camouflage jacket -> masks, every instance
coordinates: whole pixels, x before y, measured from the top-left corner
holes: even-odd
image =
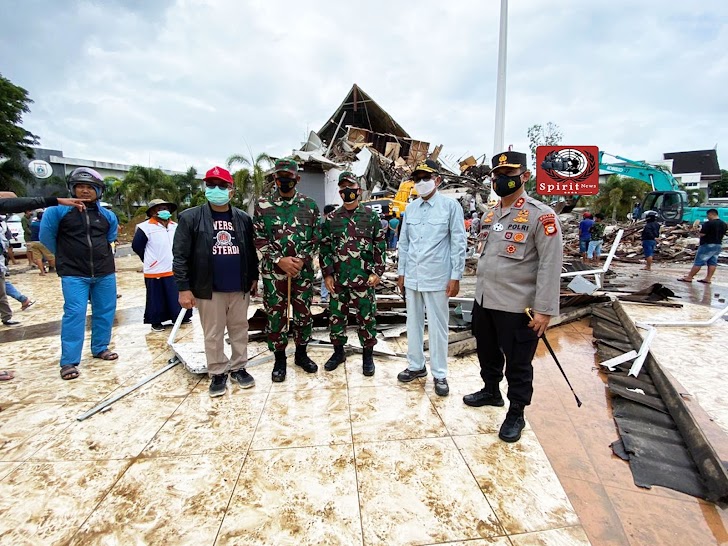
[[[353,212],[346,211],[343,206],[326,216],[321,228],[321,249],[319,259],[324,276],[334,275],[336,282],[342,285],[360,288],[364,286],[371,272],[381,277],[385,270],[385,241],[378,215],[369,208],[360,203]]]
[[[318,252],[319,238],[319,210],[314,200],[298,192],[291,199],[283,199],[275,188],[272,194],[260,198],[254,213],[255,245],[262,255],[261,273],[274,273],[276,258],[297,257],[306,261],[305,269],[312,269],[313,255]]]

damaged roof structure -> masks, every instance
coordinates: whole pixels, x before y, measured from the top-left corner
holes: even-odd
[[[438,144],[430,153],[430,143],[413,138],[390,114],[356,84],[354,83],[342,102],[317,133],[313,132],[299,150],[293,151],[292,156],[302,163],[304,171],[324,173],[326,185],[335,184],[335,177],[325,175],[331,169],[338,175],[338,171],[349,170],[362,177],[364,188],[370,192],[396,193],[402,181],[407,180],[415,166],[428,158],[440,163],[443,179],[441,189],[452,188],[461,188],[464,193],[476,196],[482,194],[480,201],[486,201],[490,185],[484,181],[489,171],[487,164],[478,164],[474,158],[470,157],[460,162],[460,173],[456,174],[442,165],[438,159],[443,146]]]

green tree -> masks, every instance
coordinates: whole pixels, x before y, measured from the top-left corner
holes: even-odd
[[[623,196],[623,190],[619,187],[615,187],[609,191],[609,202],[612,209],[612,223],[616,223],[617,219],[617,210],[619,206]]]
[[[235,171],[232,175],[235,185],[236,190],[233,200],[233,204],[240,208],[247,208],[248,213],[252,214],[256,203],[263,191],[265,184],[265,172],[271,168],[273,163],[270,157],[264,153],[260,153],[253,161],[246,156],[239,154],[234,154],[227,158],[226,164],[229,169],[237,164],[244,165],[242,169]]]
[[[34,178],[25,166],[27,158],[34,156],[31,146],[38,144],[38,137],[21,127],[23,115],[30,112],[29,105],[33,102],[25,89],[14,84],[0,74],[0,190],[7,191],[13,191],[19,195],[25,195],[25,188],[23,182],[32,182]]]
[[[180,174],[172,175],[171,180],[177,188],[177,193],[179,201],[178,204],[181,210],[185,205],[189,205],[193,197],[200,189],[200,183],[197,177],[197,172],[194,167],[190,167],[185,174]]]
[[[710,185],[710,196],[714,198],[724,198],[728,197],[728,170],[721,169],[721,179],[717,181]]]
[[[132,208],[145,205],[153,199],[159,198],[178,203],[179,199],[179,189],[169,176],[164,173],[161,169],[138,166],[133,166],[124,178],[118,189],[122,197],[123,206],[129,220],[133,217]]]
[[[555,146],[560,144],[563,138],[563,135],[559,126],[552,122],[548,122],[545,127],[539,124],[535,124],[528,128],[527,133],[531,155],[532,167],[532,173],[535,173],[536,167],[536,152],[538,146]]]
[[[635,202],[642,202],[645,194],[651,190],[650,185],[643,181],[634,178],[622,177],[618,175],[610,175],[607,179],[605,183],[601,185],[599,193],[594,199],[592,204],[593,212],[611,213],[613,221],[622,220],[627,218],[627,214],[632,211]]]

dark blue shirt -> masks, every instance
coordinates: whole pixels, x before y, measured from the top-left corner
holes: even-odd
[[[642,232],[641,238],[644,242],[644,240],[655,240],[659,237],[660,225],[657,221],[648,221],[645,226]]]
[[[244,291],[241,283],[242,273],[242,261],[239,240],[235,232],[232,220],[232,211],[218,212],[211,210],[213,225],[213,292],[233,292]]]
[[[36,219],[30,223],[29,227],[31,235],[31,241],[40,241],[39,234],[40,236],[40,230],[41,224],[40,220]]]
[[[590,232],[591,227],[594,223],[594,219],[585,219],[579,222],[579,236],[580,240],[584,240],[588,241],[591,239]]]

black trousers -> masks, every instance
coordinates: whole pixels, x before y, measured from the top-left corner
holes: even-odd
[[[504,376],[504,363],[505,365],[505,376],[508,382],[508,391],[507,396],[510,402],[526,405],[530,404],[533,392],[533,371],[532,360],[535,354],[539,338],[533,330],[527,326],[529,319],[525,313],[513,313],[483,308],[475,301],[472,314],[472,332],[476,339],[478,357],[481,369],[481,377],[487,387],[496,388]]]

